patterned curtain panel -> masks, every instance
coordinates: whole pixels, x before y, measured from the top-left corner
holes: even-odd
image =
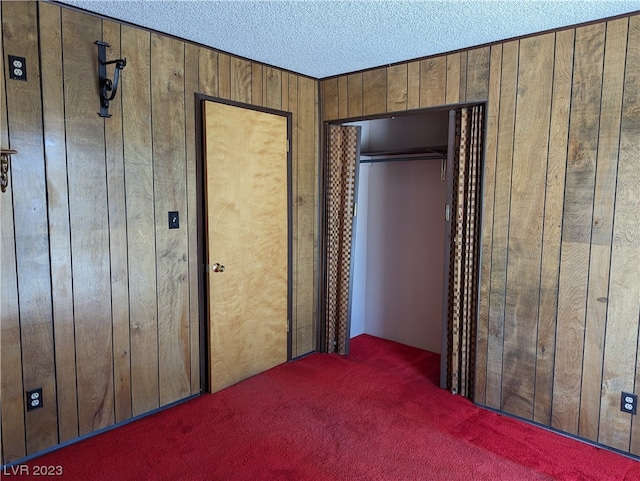
[[[478,268],[480,233],[479,225],[481,169],[481,164],[484,112],[484,105],[479,105],[472,108],[464,108],[456,111],[456,125],[453,200],[453,211],[451,245],[449,312],[449,338],[448,387],[452,393],[472,398],[474,376],[472,371],[476,341]]]
[[[351,263],[356,176],[359,152],[360,127],[350,126],[336,126],[330,125],[328,133],[328,163],[327,167],[326,226],[327,235],[326,244],[326,256],[327,276],[325,284],[326,315],[325,330],[323,338],[324,350],[331,353],[348,354],[349,346],[350,269]]]

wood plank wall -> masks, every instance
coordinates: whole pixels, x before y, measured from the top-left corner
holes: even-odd
[[[324,121],[482,100],[488,104],[484,172],[481,276],[475,402],[635,455],[640,455],[640,424],[619,410],[621,391],[640,392],[640,359],[638,348],[640,310],[640,14],[387,67],[325,79],[321,83]]]
[[[2,147],[19,151],[12,157],[10,188],[0,196],[1,228],[1,383],[2,465],[198,393],[200,387],[198,297],[197,222],[195,92],[293,112],[293,356],[300,356],[315,349],[317,227],[317,173],[319,145],[318,81],[185,42],[48,3],[28,2],[2,2],[0,129]],[[107,59],[127,57],[117,98],[111,103],[109,119],[99,118],[96,39],[111,43]],[[9,80],[6,55],[26,56],[28,81]],[[43,409],[26,412],[25,390],[43,387]],[[180,211],[180,230],[167,230],[167,211]]]

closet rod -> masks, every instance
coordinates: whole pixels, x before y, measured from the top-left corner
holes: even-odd
[[[415,161],[438,160],[443,160],[447,158],[447,155],[444,154],[442,155],[427,157],[428,156],[411,157],[388,157],[390,156],[376,158],[366,159],[359,158],[359,163],[376,163],[381,162],[404,161]]]

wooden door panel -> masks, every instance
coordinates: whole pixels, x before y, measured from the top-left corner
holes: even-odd
[[[209,272],[209,296],[210,390],[214,392],[287,361],[288,270],[287,117],[208,101],[205,105],[207,228],[208,265],[218,263],[225,266],[224,272]]]

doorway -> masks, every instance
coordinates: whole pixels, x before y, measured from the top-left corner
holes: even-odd
[[[436,328],[430,335],[430,347],[411,337],[426,336],[413,326],[406,333],[396,325],[380,327],[378,320],[361,330],[370,334],[437,352],[438,326],[440,331],[441,375],[440,386],[468,397],[473,398],[473,372],[477,318],[479,276],[478,271],[483,142],[484,132],[484,103],[469,106],[446,107],[366,119],[346,119],[328,124],[328,144],[333,146],[336,137],[344,129],[376,130],[368,142],[376,147],[366,146],[366,134],[355,164],[370,162],[393,167],[381,169],[370,168],[368,175],[364,169],[341,167],[343,159],[353,159],[353,155],[346,151],[328,150],[325,182],[333,183],[346,172],[363,172],[369,187],[376,185],[378,202],[374,208],[369,202],[362,206],[362,174],[359,181],[344,177],[341,182],[358,185],[359,196],[352,210],[358,212],[353,233],[345,233],[339,246],[327,237],[325,255],[329,264],[341,262],[341,271],[350,275],[338,279],[338,283],[326,275],[325,296],[338,296],[338,302],[358,308],[357,268],[358,256],[368,271],[367,260],[373,263],[372,275],[364,274],[366,292],[372,285],[377,292],[372,296],[364,295],[364,325],[371,324],[372,314],[380,316],[382,322],[398,323],[398,316],[407,301],[403,297],[411,288],[411,274],[431,269],[440,279],[441,302],[431,300],[429,312],[420,312],[413,323],[423,324],[426,316],[435,322]],[[417,170],[413,167],[404,181],[396,182],[394,196],[401,200],[389,207],[388,188],[379,186],[378,171],[383,169],[395,176],[402,165],[412,167],[436,160],[440,160],[434,171],[446,185],[432,200],[422,197],[421,206],[415,206],[406,188],[416,180]],[[427,212],[432,213],[431,232],[444,241],[436,243],[425,238],[418,240],[418,249],[440,251],[428,262],[419,259],[419,250],[409,251],[405,239],[393,238],[394,230],[411,231],[411,221],[398,224],[398,218],[408,213],[414,206],[413,215],[428,217]],[[349,209],[340,210],[333,197],[325,197],[324,223],[332,225],[349,215]],[[373,238],[373,253],[349,255],[352,238],[355,245],[362,241],[362,211],[374,220],[365,219],[366,250],[370,250]],[[331,310],[323,313],[322,321],[329,327],[344,322],[342,317],[334,318]],[[357,299],[342,297],[333,286],[347,284]],[[410,294],[425,296],[426,290],[436,291],[431,281]],[[399,241],[404,242],[390,252],[374,244],[392,244]],[[418,183],[416,192],[428,190],[427,183]],[[351,309],[345,323],[351,328],[353,313]],[[387,209],[386,220],[375,219]],[[322,347],[332,353],[330,344],[322,343]],[[390,308],[379,308],[386,302],[392,303]],[[350,205],[346,198],[341,204]],[[371,297],[377,305],[372,306]]]
[[[289,143],[290,114],[206,97],[202,102],[203,161],[206,280],[207,357],[208,391],[215,392],[283,363],[290,358],[291,238],[290,217],[291,187]]]

